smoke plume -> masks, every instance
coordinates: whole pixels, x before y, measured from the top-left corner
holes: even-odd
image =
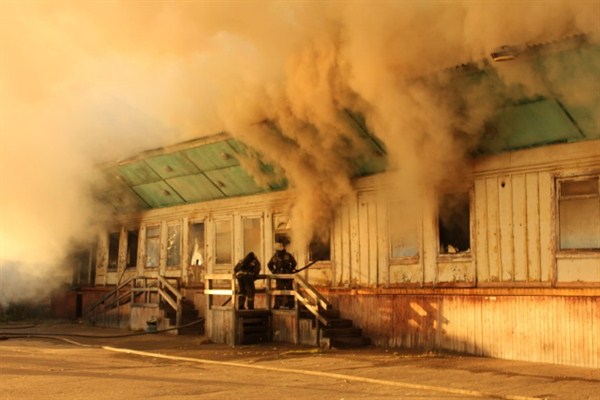
[[[68,245],[89,235],[107,212],[90,199],[98,162],[116,160],[142,150],[225,131],[253,147],[282,168],[297,196],[291,212],[296,243],[306,243],[319,226],[325,226],[339,202],[352,191],[350,156],[361,149],[353,140],[343,109],[363,114],[372,133],[384,142],[395,181],[406,193],[420,193],[424,182],[432,186],[447,178],[447,171],[461,171],[468,148],[476,143],[486,120],[497,105],[485,86],[463,91],[441,72],[459,64],[480,63],[499,45],[548,42],[581,32],[598,41],[600,6],[597,1],[516,1],[288,2],[258,1],[195,2],[59,1],[29,2],[6,0],[0,3],[1,47],[1,175],[0,256],[2,285],[10,284],[6,270],[19,267],[39,276],[55,275]],[[520,84],[535,94],[548,90],[547,83],[512,67],[498,67],[498,73],[508,85]]]

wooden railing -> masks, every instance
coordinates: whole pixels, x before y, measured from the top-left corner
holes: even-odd
[[[131,278],[117,286],[90,307],[87,315],[94,323],[98,323],[98,316],[100,313],[104,324],[106,320],[106,315],[108,311],[116,308],[116,317],[118,321],[120,317],[120,307],[128,303],[139,305],[153,305],[168,304],[176,313],[176,326],[181,325],[182,315],[182,306],[183,296],[176,286],[175,286],[164,277],[159,275],[158,277],[148,277],[140,276]]]
[[[266,310],[271,310],[271,297],[279,295],[288,295],[293,296],[297,300],[294,308],[298,316],[299,310],[298,304],[301,304],[321,323],[316,325],[318,337],[321,326],[329,326],[329,321],[321,311],[332,309],[331,303],[303,278],[299,275],[291,274],[259,274],[256,279],[265,281],[264,288],[257,288],[256,292],[265,294]],[[231,310],[233,317],[237,309],[236,279],[234,274],[207,274],[205,277],[205,288],[204,292],[207,296],[207,303],[208,309]],[[282,290],[274,289],[272,283],[278,279],[288,279],[293,280],[293,290]],[[227,296],[226,300],[220,304],[215,304],[215,296]],[[299,331],[299,322],[300,318],[296,318],[296,330]],[[235,337],[236,324],[234,322],[233,327],[233,337]]]

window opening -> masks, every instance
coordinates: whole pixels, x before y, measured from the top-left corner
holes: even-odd
[[[180,266],[181,262],[181,226],[179,225],[168,226],[167,235],[167,266],[172,267],[176,266]]]
[[[119,232],[109,233],[109,243],[108,266],[108,271],[116,271],[118,266],[119,244],[119,240],[120,236]]]
[[[232,231],[231,222],[228,220],[224,220],[220,221],[215,221],[215,264],[232,264]]]
[[[127,268],[135,268],[137,265],[138,247],[138,243],[139,235],[138,231],[128,231],[127,246]]]
[[[146,229],[146,258],[145,267],[151,268],[159,266],[160,246],[160,226],[153,226]]]
[[[204,263],[205,234],[205,230],[204,223],[194,223],[190,225],[189,238],[190,260],[190,265],[195,265],[202,266]]]
[[[600,207],[599,176],[583,179],[563,180],[559,182],[559,235],[560,249],[600,249]]]
[[[79,250],[72,254],[70,261],[73,268],[73,278],[72,285],[90,285],[90,273],[91,255],[90,250]]]
[[[258,257],[262,254],[261,250],[262,246],[262,239],[261,219],[257,217],[250,217],[246,218],[243,218],[243,250],[244,256],[250,252],[254,252]]]
[[[468,192],[462,193],[445,194],[441,196],[438,206],[439,216],[438,222],[439,232],[439,250],[440,254],[454,254],[468,252],[470,251],[470,219],[469,196]]]
[[[314,236],[309,245],[309,261],[327,261],[331,259],[331,252],[330,235],[328,231],[324,237]]]

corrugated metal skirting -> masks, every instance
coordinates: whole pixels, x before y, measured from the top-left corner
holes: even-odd
[[[365,294],[359,295],[339,295],[337,299],[343,316],[352,318],[376,346],[411,348],[440,349],[490,357],[596,368],[600,367],[600,298],[595,296],[586,297],[568,296],[541,296],[429,295]]]

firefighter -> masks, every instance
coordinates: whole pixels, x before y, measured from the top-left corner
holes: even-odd
[[[259,274],[261,265],[258,259],[253,252],[249,252],[245,257],[236,264],[234,271],[239,287],[239,309],[241,310],[245,309],[246,298],[247,300],[247,310],[254,310],[254,304],[255,286],[254,282],[258,274]]]
[[[287,252],[284,245],[278,242],[274,245],[276,251],[268,263],[269,270],[274,274],[291,274],[295,272],[297,263],[292,254]],[[278,309],[281,307],[294,308],[294,296],[288,295],[277,295],[275,298],[274,309]],[[293,279],[276,279],[276,290],[293,290]]]

